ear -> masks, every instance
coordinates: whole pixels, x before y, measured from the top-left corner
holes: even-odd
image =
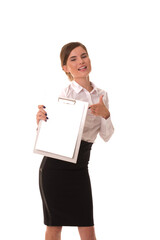
[[[64,73],[68,73],[68,69],[66,65],[63,65],[62,69],[66,72]]]

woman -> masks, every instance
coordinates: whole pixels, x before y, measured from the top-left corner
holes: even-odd
[[[72,42],[63,46],[60,55],[62,68],[71,81],[68,87],[63,90],[60,96],[62,97],[75,99],[85,101],[89,103],[89,105],[81,143],[78,157],[77,164],[67,162],[46,157],[43,158],[40,168],[40,189],[42,198],[44,215],[44,222],[47,226],[46,233],[46,240],[61,240],[61,234],[62,226],[77,226],[80,234],[81,240],[96,240],[94,228],[93,211],[92,194],[88,169],[88,164],[92,145],[95,140],[98,132],[104,141],[108,141],[113,133],[114,129],[110,117],[110,113],[108,109],[108,100],[106,92],[96,87],[89,79],[89,74],[91,71],[91,64],[87,50],[85,46],[78,42]],[[44,106],[40,104],[37,116],[37,125],[40,120],[48,121],[47,113]]]

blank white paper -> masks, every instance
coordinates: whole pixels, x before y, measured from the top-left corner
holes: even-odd
[[[76,101],[75,103],[72,102],[68,104],[61,101],[53,105],[53,109],[50,109],[49,118],[48,122],[42,121],[41,120],[40,126],[39,133],[36,144],[36,149],[39,150],[52,153],[63,156],[67,157],[72,158],[75,150],[76,143],[83,114],[84,108],[84,104],[80,103],[80,101]]]

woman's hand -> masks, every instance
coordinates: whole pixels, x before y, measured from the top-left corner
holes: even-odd
[[[92,114],[96,116],[100,116],[106,119],[110,117],[110,113],[103,102],[103,95],[101,95],[99,101],[99,103],[91,105],[90,105],[89,109],[90,109]]]
[[[40,120],[48,121],[46,120],[48,119],[46,111],[44,110],[45,106],[42,105],[38,105],[39,111],[38,111],[36,116],[37,124],[38,125]]]

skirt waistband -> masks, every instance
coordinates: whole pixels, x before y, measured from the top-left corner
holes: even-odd
[[[93,143],[87,142],[82,140],[80,146],[79,152],[77,160],[77,163],[72,163],[61,160],[60,160],[53,158],[47,157],[45,156],[42,161],[40,169],[44,168],[55,169],[59,170],[68,169],[75,169],[88,168],[88,164],[90,157],[90,153],[92,146]]]

